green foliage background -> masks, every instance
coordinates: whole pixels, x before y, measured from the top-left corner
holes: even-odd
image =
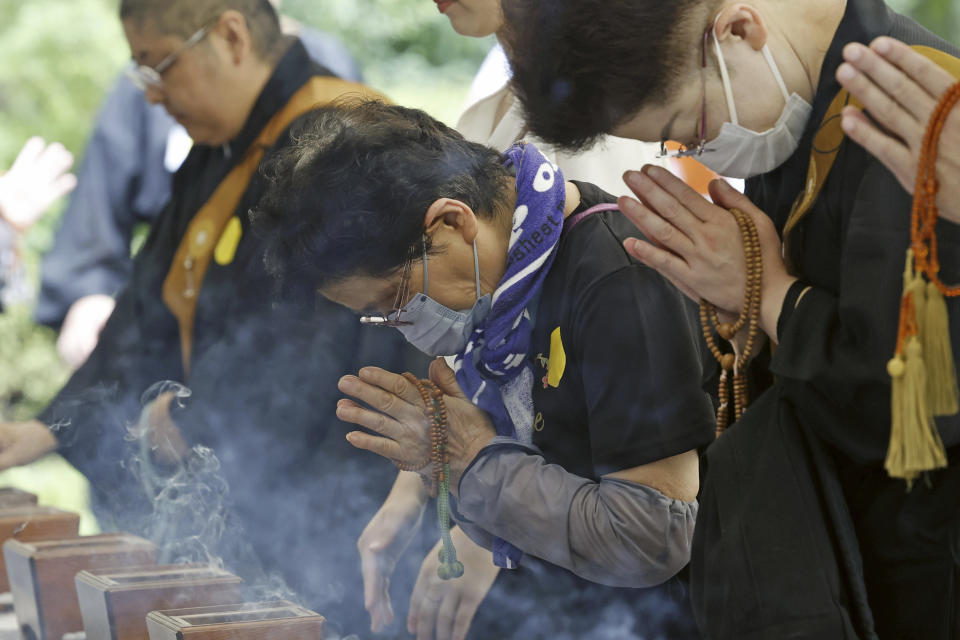
[[[0,0],[0,168],[8,166],[25,140],[32,134],[63,142],[80,159],[98,104],[129,56],[116,15],[117,0]],[[369,83],[402,104],[423,108],[447,122],[453,122],[479,62],[494,41],[463,38],[455,34],[430,0],[285,0],[284,11],[302,22],[339,35],[361,64]],[[69,374],[56,355],[53,332],[30,324],[31,308],[24,306],[0,315],[0,420],[29,418],[43,407]],[[0,475],[0,483],[11,482],[39,491],[47,503],[77,508],[85,491],[82,479],[64,470],[65,464],[52,458],[32,467]],[[960,4],[955,0],[888,0],[896,10],[906,12],[954,44],[960,40]],[[38,257],[49,246],[59,213],[55,211],[32,230],[24,240],[24,256],[35,280]],[[93,530],[92,520],[86,519],[85,530]]]

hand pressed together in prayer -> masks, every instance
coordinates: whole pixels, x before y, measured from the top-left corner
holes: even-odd
[[[787,290],[796,279],[790,275],[781,255],[781,242],[772,221],[742,194],[721,179],[710,183],[710,194],[716,204],[710,202],[668,171],[654,166],[648,166],[639,172],[627,172],[624,179],[639,200],[622,196],[619,201],[620,209],[649,240],[633,239],[625,241],[624,246],[631,255],[660,273],[692,299],[708,301],[727,314],[738,315],[743,305],[746,279],[745,253],[739,226],[728,210],[735,208],[747,213],[757,227],[763,259],[763,276],[761,312],[761,326],[770,339],[776,340],[776,325]]]
[[[340,399],[337,408],[337,416],[342,420],[353,423],[379,433],[382,437],[359,431],[347,433],[347,440],[355,447],[367,450],[404,465],[417,465],[430,458],[430,436],[429,421],[420,395],[416,387],[402,376],[374,367],[361,369],[359,376],[345,375],[339,382],[339,390],[370,407],[366,408],[351,399]],[[450,489],[457,495],[459,481],[466,468],[484,446],[497,435],[488,415],[468,400],[457,383],[455,374],[441,358],[431,363],[430,378],[444,394],[448,417],[448,434],[447,449],[450,466]],[[428,465],[418,472],[428,477],[432,472]]]
[[[854,106],[844,108],[842,125],[844,132],[853,140],[864,147],[887,167],[910,194],[914,192],[920,155],[926,130],[934,110],[942,97],[957,81],[952,75],[902,42],[886,37],[879,37],[868,46],[857,43],[848,44],[843,52],[846,63],[839,66],[836,76],[839,82],[863,104],[870,117]],[[937,176],[940,188],[937,201],[940,216],[960,224],[960,109],[955,108],[948,118],[941,135],[937,163]]]

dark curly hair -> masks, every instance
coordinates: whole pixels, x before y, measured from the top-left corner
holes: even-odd
[[[499,34],[513,71],[512,88],[523,106],[530,131],[542,139],[568,150],[575,151],[592,145],[599,136],[609,133],[642,108],[656,101],[665,99],[676,81],[699,61],[700,39],[712,12],[723,0],[502,0],[505,25]]]
[[[260,166],[269,186],[252,216],[254,232],[264,238],[266,267],[274,277],[281,300],[315,301],[318,288],[352,275],[389,276],[424,250],[424,215],[433,202],[441,198],[457,199],[469,205],[479,217],[501,216],[510,207],[505,201],[511,174],[503,165],[500,154],[488,147],[467,141],[460,134],[421,111],[372,101],[341,100],[302,115],[292,124],[289,143],[272,151]]]

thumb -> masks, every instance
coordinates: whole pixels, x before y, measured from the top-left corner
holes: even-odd
[[[713,179],[709,184],[709,194],[716,205],[729,209],[735,208],[745,210],[754,207],[751,201],[743,193],[732,187],[725,179]]]
[[[450,368],[445,359],[441,357],[436,359],[431,363],[429,371],[429,376],[432,382],[437,385],[444,394],[461,399],[467,400],[466,396],[463,392],[458,383],[454,371]]]
[[[709,186],[710,195],[716,205],[728,209],[737,209],[749,215],[762,235],[768,232],[768,227],[773,228],[772,220],[761,210],[744,194],[737,190],[723,179],[716,179],[711,182]]]

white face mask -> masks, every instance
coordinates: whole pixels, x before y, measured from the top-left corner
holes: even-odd
[[[714,30],[713,39],[720,67],[721,75],[732,122],[724,123],[718,136],[704,147],[707,152],[696,159],[720,175],[733,178],[748,178],[771,171],[785,162],[797,149],[812,111],[812,105],[795,93],[789,94],[779,70],[767,46],[763,47],[762,52],[777,82],[786,103],[785,107],[776,124],[770,129],[761,133],[750,130],[740,125],[727,68]]]

